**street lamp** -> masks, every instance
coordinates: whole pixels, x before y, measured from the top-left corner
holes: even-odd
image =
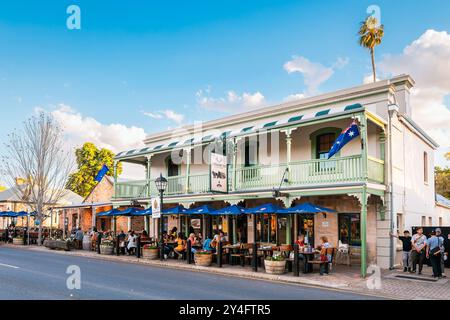
[[[160,216],[159,220],[160,234],[160,260],[163,261],[164,259],[164,249],[163,228],[163,215],[162,217],[163,211],[163,195],[168,183],[167,179],[162,176],[162,173],[160,173],[160,176],[155,180],[155,184],[158,191],[159,191],[160,197]]]

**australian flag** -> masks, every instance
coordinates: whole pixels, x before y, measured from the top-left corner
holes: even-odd
[[[328,159],[330,158],[355,137],[359,136],[359,131],[358,126],[356,122],[352,122],[352,123],[348,128],[344,129],[337,139],[336,140],[330,150],[328,154]]]
[[[97,182],[101,182],[105,175],[108,173],[109,169],[106,165],[103,165],[103,166],[98,173],[95,178],[96,183]]]

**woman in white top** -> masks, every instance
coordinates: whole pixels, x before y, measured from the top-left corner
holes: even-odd
[[[130,255],[133,250],[133,249],[137,248],[137,237],[134,233],[132,230],[128,237],[127,251]]]

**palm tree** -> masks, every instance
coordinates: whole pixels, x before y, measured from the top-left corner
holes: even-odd
[[[359,43],[361,46],[370,50],[372,64],[373,74],[373,81],[376,82],[376,74],[374,56],[374,48],[381,43],[382,39],[384,35],[384,26],[378,23],[377,19],[373,16],[369,16],[365,21],[361,22],[360,28],[358,33],[359,37]]]

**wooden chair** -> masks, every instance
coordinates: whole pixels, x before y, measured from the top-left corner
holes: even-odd
[[[328,261],[321,261],[320,259],[316,259],[308,261],[308,264],[311,264],[312,266],[317,265],[322,265],[328,263],[328,271],[331,272],[333,266],[333,262],[335,257],[336,252],[336,248],[327,248],[325,254],[330,255],[331,255],[331,261],[327,262]]]
[[[290,258],[290,254],[293,250],[293,246],[291,245],[281,245],[279,248],[280,253],[285,257],[287,266],[289,272],[292,272],[292,267],[294,259],[292,258]]]
[[[241,245],[238,250],[240,251],[238,253],[234,253],[232,252],[229,254],[230,262],[231,265],[236,265],[235,261],[236,262],[238,260],[240,265],[243,267],[245,263],[245,257],[243,249],[243,245]],[[229,249],[232,250],[234,249]]]
[[[243,245],[244,257],[244,267],[246,263],[248,260],[248,264],[251,265],[253,257],[253,244],[245,244]],[[264,258],[264,254],[260,252],[258,252],[257,255],[258,265],[261,266],[261,262]],[[260,244],[257,244],[257,248],[259,245]]]

